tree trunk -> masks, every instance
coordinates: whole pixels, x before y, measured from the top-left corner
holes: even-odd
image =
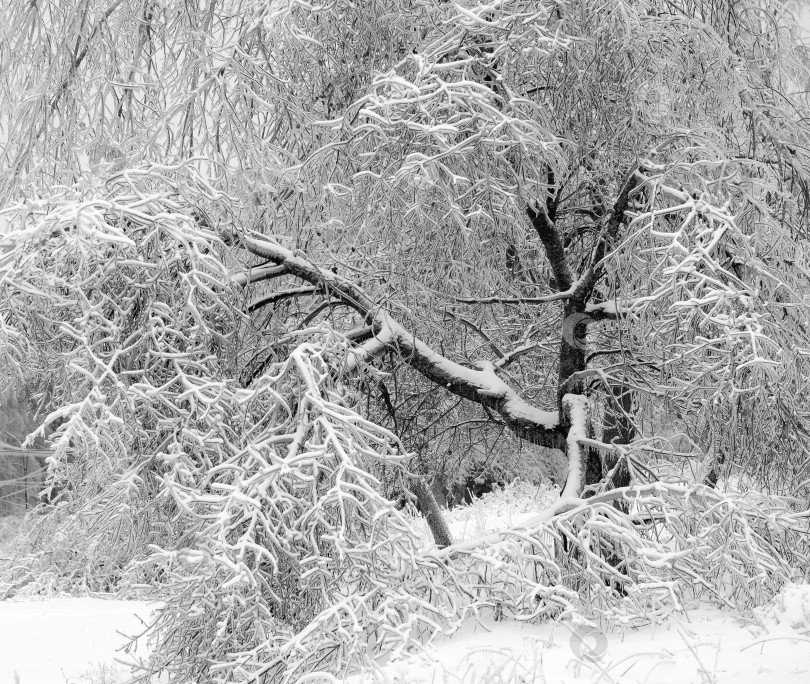
[[[416,496],[420,511],[427,521],[435,542],[440,549],[451,545],[453,542],[450,532],[441,510],[431,489],[422,477],[418,476],[413,479],[412,484],[413,491]]]
[[[611,385],[612,400],[606,408],[605,421],[602,439],[603,443],[630,444],[636,435],[635,427],[632,421],[633,401],[633,392],[627,385],[623,384]],[[628,486],[631,481],[629,472],[625,464],[622,464],[612,478],[611,483],[613,488]],[[605,454],[605,474],[615,467],[618,459],[612,454]]]
[[[718,450],[704,479],[703,484],[712,488],[716,488],[723,465],[725,461],[725,455],[722,450]]]

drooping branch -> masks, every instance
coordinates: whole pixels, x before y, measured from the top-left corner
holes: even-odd
[[[385,312],[380,312],[374,321],[380,327],[374,339],[366,343],[373,352],[376,346],[392,349],[412,367],[433,382],[444,387],[453,394],[477,403],[497,413],[511,430],[526,440],[543,446],[565,450],[565,439],[558,429],[558,413],[539,410],[527,402],[495,374],[494,365],[481,362],[479,369],[472,369],[456,363],[440,355],[397,323]],[[366,345],[357,349],[358,355],[362,356]]]
[[[113,13],[123,4],[124,0],[113,0],[109,6],[101,13],[89,34],[84,40],[84,48],[79,52],[82,36],[77,37],[74,54],[66,75],[62,80],[48,104],[48,114],[54,113],[63,96],[68,92],[78,70],[89,53],[91,44],[98,32],[102,30]],[[19,150],[13,163],[14,172],[11,176],[18,176],[24,167],[34,146],[42,137],[46,129],[50,117],[46,115],[35,129],[31,128],[30,141]],[[81,23],[83,27],[87,16],[84,16]],[[36,2],[30,5],[35,6]]]
[[[74,57],[68,71],[67,75],[60,84],[56,93],[49,104],[50,111],[53,112],[58,105],[61,98],[68,89],[75,74],[89,53],[92,41],[98,32],[102,29],[109,18],[117,9],[122,4],[124,0],[114,0],[104,11],[94,25],[91,32],[84,41],[84,48],[80,53],[78,52],[81,36],[77,38],[76,48],[74,51]],[[44,128],[44,124],[41,124],[36,137],[40,137]],[[84,23],[84,18],[83,16],[82,26]]]
[[[786,142],[771,123],[771,119],[766,110],[757,104],[750,90],[746,90],[739,94],[745,109],[750,115],[752,122],[752,127],[756,127],[756,133],[765,136],[791,168],[795,178],[801,186],[806,200],[808,199],[807,185],[808,181],[808,173],[804,162],[799,155],[799,146],[794,143]]]
[[[267,237],[254,233],[243,237],[243,244],[249,251],[287,269],[289,273],[315,286],[326,295],[350,307],[363,316],[367,324],[373,326],[375,336],[353,350],[349,365],[356,365],[358,361],[368,359],[386,349],[394,350],[404,361],[431,381],[458,396],[477,403],[497,413],[508,427],[523,439],[542,446],[566,451],[565,436],[558,430],[559,418],[557,412],[537,409],[519,396],[517,392],[498,377],[492,364],[481,364],[478,370],[466,367],[445,358],[404,328],[387,312],[378,308],[363,290],[339,275],[318,267],[299,254],[285,248]]]
[[[325,269],[319,268],[298,253],[287,249],[261,234],[253,233],[243,237],[242,242],[246,249],[252,253],[285,268],[287,273],[318,287],[327,295],[339,300],[371,321],[373,314],[374,304],[364,291],[345,278]]]

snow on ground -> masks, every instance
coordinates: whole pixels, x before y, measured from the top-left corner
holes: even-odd
[[[599,684],[808,684],[810,680],[810,584],[787,586],[770,604],[756,610],[753,620],[744,621],[734,612],[696,603],[687,613],[662,625],[650,625],[637,629],[605,630],[569,622],[526,624],[511,621],[468,623],[457,634],[437,640],[422,654],[383,667],[378,673],[350,677],[350,684],[541,684]],[[115,661],[129,657],[122,651],[130,635],[140,634],[155,604],[95,598],[61,598],[35,601],[0,602],[0,684],[113,684],[127,680],[124,667]],[[446,518],[457,542],[522,522],[558,499],[559,490],[516,483],[468,506],[450,510]],[[145,646],[139,643],[137,655],[145,656]]]
[[[594,684],[598,682],[624,684],[805,684],[810,683],[810,610],[805,615],[803,622],[785,620],[795,608],[779,609],[779,600],[770,609],[775,613],[762,625],[746,625],[730,612],[707,606],[696,606],[686,614],[663,625],[652,625],[632,630],[603,632],[597,628],[567,623],[524,624],[486,620],[480,625],[469,624],[461,631],[429,648],[427,654],[382,667],[380,680],[371,675],[352,677],[350,684],[369,684],[381,680],[388,684],[542,684]],[[792,587],[793,598],[801,596],[810,608],[810,584]]]
[[[454,542],[467,541],[495,531],[515,526],[533,517],[559,500],[560,492],[559,487],[541,485],[537,486],[527,482],[515,481],[476,500],[470,505],[458,506],[448,511],[445,517]],[[416,513],[412,523],[417,530],[420,538],[424,541],[423,551],[433,546],[432,537],[426,521]]]
[[[361,675],[346,680],[351,684],[369,684],[378,680],[390,684],[493,684],[530,683],[579,684],[599,682],[629,684],[807,684],[810,680],[810,585],[791,585],[768,606],[759,610],[760,625],[743,624],[733,613],[701,605],[667,624],[617,632],[563,623],[526,624],[485,620],[480,624],[470,623],[453,636],[436,642],[423,654],[386,666],[377,675]],[[94,598],[64,598],[21,602],[0,602],[0,684],[111,684],[126,680],[124,669],[115,659],[125,659],[126,634],[139,634],[154,604]],[[140,645],[138,655],[146,654]]]
[[[0,602],[0,684],[88,684],[92,682],[115,682],[126,668],[114,661],[128,657],[121,649],[128,644],[128,636],[141,634],[155,604],[138,601],[108,600],[100,598],[52,598],[41,600]],[[135,652],[140,656],[146,655],[145,646],[139,643]]]

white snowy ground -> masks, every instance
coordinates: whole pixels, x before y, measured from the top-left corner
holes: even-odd
[[[351,684],[369,684],[377,680],[392,684],[566,684],[570,683],[665,684],[810,684],[810,584],[788,586],[770,605],[758,610],[758,624],[745,623],[734,613],[696,604],[684,615],[666,624],[621,632],[572,627],[566,623],[537,625],[503,622],[470,623],[456,634],[432,645],[426,653],[384,667],[376,679],[372,674],[351,677]],[[154,604],[93,598],[58,599],[0,603],[0,684],[116,684],[129,678],[124,667],[115,661],[129,657],[119,649],[128,643],[127,635],[139,634]],[[528,489],[524,486],[489,496],[470,507],[455,509],[448,517],[453,535],[460,540],[519,522],[557,498],[557,492]],[[145,646],[140,645],[138,655],[145,654]]]
[[[154,605],[137,601],[107,600],[100,598],[53,598],[41,600],[15,601],[0,602],[0,684],[109,684],[126,680],[127,667],[115,662],[117,658],[126,660],[129,656],[121,650],[128,642],[128,635],[136,636],[144,631],[144,622],[148,619]],[[146,648],[139,644],[137,655],[146,656]]]
[[[535,625],[506,622],[470,625],[452,637],[435,645],[426,656],[415,657],[384,667],[381,674],[387,684],[508,684],[516,683],[594,684],[598,682],[624,684],[808,684],[810,680],[810,585],[792,586],[792,592],[804,601],[804,615],[798,628],[783,620],[791,611],[773,613],[765,627],[747,627],[731,614],[709,607],[699,607],[665,626],[650,626],[620,634],[560,624]],[[374,678],[369,675],[350,678],[352,684],[374,683]]]

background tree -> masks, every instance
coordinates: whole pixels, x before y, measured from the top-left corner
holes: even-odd
[[[1,98],[5,129],[0,192],[8,231],[1,248],[3,388],[37,387],[54,433],[49,485],[60,498],[44,524],[58,526],[38,570],[107,587],[152,562],[172,589],[164,617],[183,637],[163,642],[154,662],[185,676],[298,676],[321,662],[336,672],[389,627],[432,616],[430,629],[453,629],[469,610],[496,605],[523,617],[576,608],[627,621],[678,608],[680,593],[698,585],[720,597],[724,577],[734,576],[733,600],[748,606],[780,586],[807,557],[806,519],[796,512],[808,484],[806,236],[807,186],[806,64],[790,14],[770,3],[445,3],[428,0],[333,3],[317,7],[297,2],[76,2],[13,3],[6,11]],[[407,485],[403,454],[419,452],[408,467],[419,476],[440,474],[463,442],[508,434],[536,464],[498,462],[493,475],[550,469],[552,452],[567,458],[561,501],[522,529],[459,545],[436,535],[444,550],[420,555],[402,519],[378,493]],[[695,483],[742,478],[783,497],[738,499]],[[15,567],[6,578],[12,592],[30,583],[32,570]],[[404,582],[418,600],[392,618]],[[82,534],[97,540],[82,556],[65,553]],[[233,606],[258,595],[257,612],[242,620]],[[315,644],[328,632],[341,634],[327,658]],[[378,549],[392,571],[368,577]],[[190,642],[210,655],[202,666],[185,653]],[[261,624],[271,618],[280,640],[269,642]],[[347,607],[340,598],[355,585],[360,598]],[[418,635],[405,630],[398,646],[411,646]],[[557,553],[541,541],[543,533],[557,537]],[[475,454],[462,467],[482,466]]]

